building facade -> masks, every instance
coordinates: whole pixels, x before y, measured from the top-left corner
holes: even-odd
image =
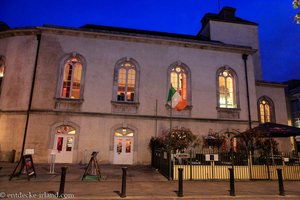
[[[47,26],[27,28],[10,29],[6,26],[2,26],[0,34],[0,74],[1,78],[0,117],[0,160],[8,160],[13,148],[19,157],[23,149],[34,149],[34,162],[48,162],[51,154],[56,151],[56,162],[67,163],[86,162],[92,151],[99,151],[99,158],[103,163],[124,164],[149,164],[151,157],[148,145],[151,137],[159,135],[170,128],[170,107],[167,103],[168,90],[172,85],[187,102],[188,106],[182,111],[172,110],[172,127],[187,127],[196,135],[207,135],[210,129],[220,132],[229,128],[242,131],[259,123],[273,120],[278,123],[287,124],[287,115],[283,85],[266,83],[261,80],[261,69],[258,36],[258,24],[235,17],[235,9],[226,7],[218,14],[206,14],[202,20],[202,28],[196,36],[89,25],[78,28]],[[259,106],[267,101],[271,106]]]
[[[286,94],[288,117],[289,125],[294,126],[298,128],[300,128],[300,80],[290,80],[283,83],[287,85],[287,86],[285,89]],[[300,149],[300,137],[298,136],[294,137],[296,138],[292,138],[292,142],[294,145],[294,150],[299,153]]]

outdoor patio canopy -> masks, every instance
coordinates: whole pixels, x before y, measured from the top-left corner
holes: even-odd
[[[262,136],[271,137],[287,137],[296,136],[300,135],[300,128],[298,128],[286,125],[274,123],[272,123],[266,122],[268,123],[261,124],[256,127],[252,129],[252,131],[254,134],[258,134]]]

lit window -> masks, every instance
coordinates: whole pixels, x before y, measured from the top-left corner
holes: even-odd
[[[171,78],[171,82],[172,86],[176,89],[184,100],[187,100],[187,75],[185,69],[181,66],[176,66],[171,69],[171,75],[170,73]]]
[[[65,64],[64,67],[63,84],[62,86],[61,97],[66,98],[80,99],[81,82],[82,76],[82,65],[79,59],[75,57],[71,57],[73,58],[68,59]]]
[[[235,81],[236,78],[233,71],[229,69],[225,68],[221,68],[223,69],[218,70],[218,104],[220,108],[237,108],[237,100],[236,83],[235,85],[236,79]]]
[[[5,70],[5,57],[0,55],[0,87],[1,89],[2,81],[4,76]]]
[[[271,99],[267,97],[263,97],[258,101],[259,111],[259,119],[261,123],[272,122],[274,122],[274,111],[273,104]]]
[[[137,64],[133,59],[125,58],[126,59],[122,59],[116,64],[115,71],[115,78],[114,83],[115,87],[114,94],[114,100],[118,102],[136,102],[138,101],[137,96],[138,72],[138,68]]]
[[[71,126],[66,125],[62,125],[56,128],[56,134],[65,134],[72,135],[76,134],[76,129]]]
[[[133,137],[134,135],[134,134],[132,130],[127,128],[124,128],[116,130],[114,135],[117,137]]]

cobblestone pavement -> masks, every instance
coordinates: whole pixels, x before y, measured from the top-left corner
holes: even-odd
[[[300,181],[284,181],[285,196],[279,196],[278,181],[235,181],[236,197],[229,196],[229,181],[183,181],[183,197],[177,197],[178,181],[169,181],[158,173],[157,171],[149,166],[128,166],[127,176],[126,199],[220,199],[300,199]],[[52,199],[49,197],[56,197],[60,184],[60,168],[65,165],[56,165],[55,170],[56,174],[49,174],[49,164],[35,164],[37,176],[28,181],[25,175],[21,175],[20,177],[16,177],[9,181],[9,176],[13,171],[16,164],[7,163],[1,162],[2,169],[0,171],[0,198],[36,198]],[[102,176],[100,181],[94,180],[81,180],[85,170],[83,165],[73,164],[71,165],[66,165],[68,167],[67,171],[65,187],[64,193],[66,194],[65,198],[80,199],[121,199],[120,195],[122,174],[122,166],[116,165],[100,165],[101,174]]]

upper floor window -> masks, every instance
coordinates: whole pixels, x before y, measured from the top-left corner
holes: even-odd
[[[259,119],[261,123],[271,122],[275,122],[274,108],[273,103],[271,99],[265,96],[263,97],[261,97],[258,102],[259,114]]]
[[[138,70],[139,68],[137,62],[131,58],[124,58],[117,62],[117,63],[115,67],[115,72],[114,89],[115,87],[114,96],[114,100],[120,102],[137,102],[138,100],[138,82],[139,74],[138,76],[139,71]]]
[[[66,57],[68,58],[64,60],[61,70],[61,77],[59,91],[59,96],[60,98],[73,99],[82,99],[83,97],[83,92],[84,64],[84,60],[81,56],[76,53],[71,54],[73,55]]]
[[[5,57],[0,55],[0,87],[1,89],[2,81],[4,76],[5,70]]]
[[[184,100],[187,100],[187,77],[186,70],[181,66],[176,66],[171,69],[171,82],[172,86],[176,89]]]
[[[184,101],[186,101],[189,106],[191,105],[191,95],[190,88],[191,78],[191,74],[189,69],[187,65],[178,61],[177,61],[170,66],[168,70],[168,83],[172,85],[169,85],[168,89],[172,86],[180,95]]]
[[[217,92],[218,100],[218,107],[223,108],[236,108],[238,107],[238,103],[237,84],[237,77],[234,71],[233,70],[226,67],[223,67],[217,71],[217,84],[218,88]]]

